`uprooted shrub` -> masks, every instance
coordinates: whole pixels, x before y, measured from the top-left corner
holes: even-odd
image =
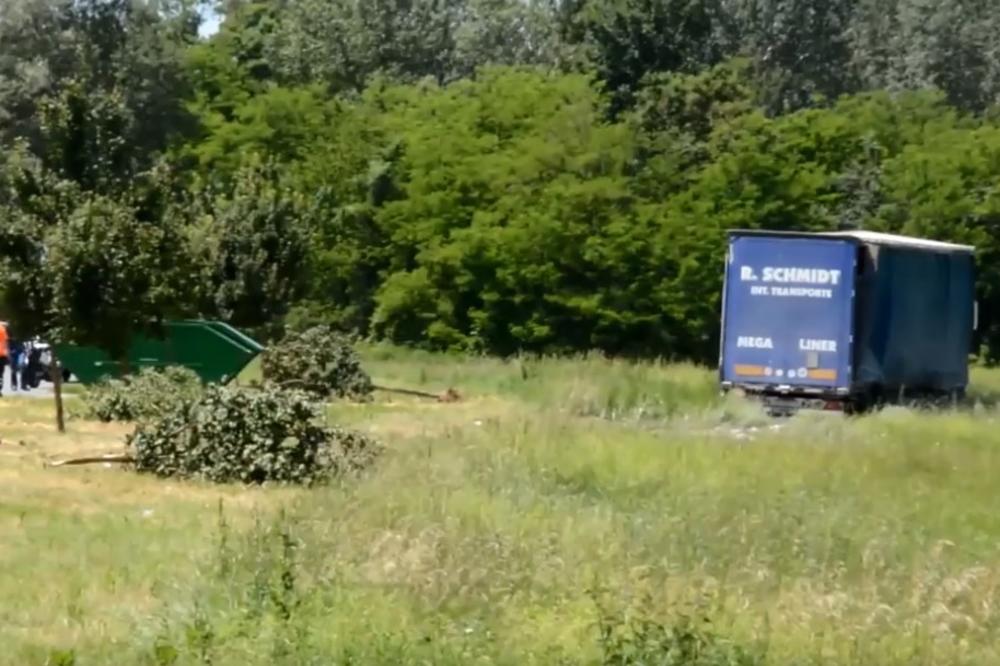
[[[89,388],[83,395],[86,416],[105,422],[120,421],[135,421],[158,417],[171,411],[186,401],[197,399],[203,391],[203,385],[198,375],[185,367],[168,367],[163,369],[144,368],[137,374],[118,379],[107,379]]]
[[[274,387],[250,388],[209,386],[198,400],[186,402],[154,423],[141,424],[129,439],[138,470],[165,477],[196,478],[217,482],[265,483],[270,482],[311,484],[333,476],[362,470],[372,463],[380,448],[376,442],[361,434],[324,425],[320,421],[319,408],[305,392]]]
[[[324,399],[332,397],[367,400],[374,390],[371,378],[363,369],[359,357],[348,340],[324,325],[301,332],[290,332],[278,343],[264,351],[261,359],[262,374],[265,382],[284,387],[293,387]]]

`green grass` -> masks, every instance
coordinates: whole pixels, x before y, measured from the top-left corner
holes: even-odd
[[[454,386],[465,400],[453,405],[382,395],[373,405],[332,405],[330,419],[374,433],[390,450],[369,476],[314,490],[216,488],[163,482],[103,468],[43,470],[37,464],[45,452],[106,447],[124,431],[77,421],[68,440],[48,433],[10,451],[8,442],[35,434],[46,412],[4,406],[0,472],[7,482],[0,511],[0,664],[66,663],[87,664],[657,664],[714,666],[743,664],[971,665],[1000,663],[1000,520],[998,415],[991,407],[931,414],[892,409],[858,420],[810,413],[775,426],[749,405],[717,397],[712,373],[687,366],[633,365],[596,358],[567,360],[452,358],[374,347],[363,351],[378,384],[439,391]],[[976,370],[975,381],[985,395],[1000,384],[1000,374]],[[679,656],[683,647],[696,644],[701,656]]]

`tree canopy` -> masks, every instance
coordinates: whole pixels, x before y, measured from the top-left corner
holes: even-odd
[[[980,340],[991,359],[1000,357],[1000,226],[1000,14],[981,0],[335,0],[225,1],[215,8],[225,18],[216,34],[198,37],[200,3],[181,0],[13,0],[0,4],[0,264],[4,309],[25,329],[122,354],[131,336],[172,315],[219,317],[267,337],[292,326],[318,325],[432,349],[462,349],[501,354],[600,350],[615,354],[715,360],[725,231],[733,227],[801,230],[878,229],[972,243],[979,249]]]

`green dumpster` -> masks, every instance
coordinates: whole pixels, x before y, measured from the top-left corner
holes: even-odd
[[[260,344],[227,324],[215,321],[186,320],[166,322],[163,339],[137,335],[128,353],[128,372],[134,372],[146,367],[184,366],[195,372],[206,382],[221,382],[235,377],[264,349]],[[58,344],[56,351],[64,368],[70,371],[82,384],[93,384],[107,376],[120,376],[125,370],[124,363],[112,361],[104,351],[94,348]]]

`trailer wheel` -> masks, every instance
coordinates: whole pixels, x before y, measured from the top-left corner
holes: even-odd
[[[845,401],[845,414],[851,416],[860,416],[877,409],[880,403],[880,399],[877,391],[870,389]]]

